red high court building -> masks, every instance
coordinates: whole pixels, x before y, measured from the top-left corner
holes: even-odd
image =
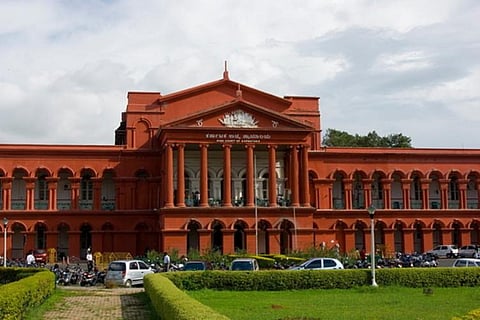
[[[181,255],[190,250],[218,249],[227,254],[239,249],[254,253],[276,253],[338,242],[342,251],[370,246],[370,219],[366,209],[372,204],[376,209],[375,241],[391,250],[406,252],[423,252],[440,243],[466,244],[479,242],[479,218],[480,150],[347,148],[327,148],[321,146],[319,98],[287,96],[282,98],[230,80],[226,70],[222,79],[166,95],[155,92],[129,92],[127,107],[115,136],[115,145],[106,146],[22,145],[0,145],[0,199],[1,217],[7,217],[7,257],[22,259],[31,248],[56,248],[60,254],[84,257],[87,247],[93,246],[94,251],[142,254],[148,249],[163,250],[178,249]]]

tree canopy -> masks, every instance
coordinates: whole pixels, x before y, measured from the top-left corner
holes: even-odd
[[[411,143],[411,138],[403,135],[401,133],[397,134],[392,134],[382,137],[378,135],[375,131],[369,132],[365,137],[357,134],[353,135],[347,132],[328,128],[323,138],[323,145],[331,147],[375,147],[398,148],[412,148]]]

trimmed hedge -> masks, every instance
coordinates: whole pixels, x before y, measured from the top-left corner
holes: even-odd
[[[144,277],[144,288],[150,299],[152,304],[160,318],[164,320],[193,320],[198,319],[227,320],[230,318],[217,313],[212,309],[202,304],[189,296],[178,288],[168,279],[161,274],[149,274]]]
[[[240,291],[276,291],[314,289],[346,289],[371,285],[371,269],[347,269],[347,270],[297,271],[276,270],[251,272],[232,271],[175,272],[147,275],[144,280],[145,290],[149,296],[159,316],[163,319],[193,320],[198,319],[228,319],[196,301],[181,290],[191,291],[205,289]],[[379,286],[431,287],[447,287],[476,286],[480,285],[480,268],[413,268],[403,269],[376,269],[376,281]],[[477,309],[473,315],[479,314]],[[466,317],[470,320],[474,318]]]
[[[220,290],[255,291],[272,291],[314,289],[345,289],[362,286],[367,286],[371,284],[371,269],[349,269],[347,270],[299,271],[292,271],[278,270],[251,272],[232,272],[218,271],[169,273],[165,274],[177,287],[183,290],[199,290],[204,288]],[[388,286],[393,285],[412,287],[445,287],[476,286],[480,285],[480,268],[415,268],[399,269],[376,269],[376,281],[378,285]]]
[[[5,285],[1,286],[0,305],[0,319],[4,320],[15,319],[22,319],[28,309],[39,305],[49,296],[55,291],[55,274],[49,271],[43,271],[33,274],[30,272],[20,272],[17,270],[18,277],[22,277],[30,273],[30,276],[23,278],[18,281],[9,283]]]

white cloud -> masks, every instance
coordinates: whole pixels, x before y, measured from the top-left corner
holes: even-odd
[[[224,60],[228,60],[231,79],[277,95],[308,95],[321,97],[322,127],[357,132],[375,130],[386,134],[395,130],[411,136],[416,146],[458,146],[458,142],[438,128],[448,122],[462,132],[463,144],[480,148],[476,138],[479,119],[480,99],[478,95],[480,33],[477,20],[480,15],[480,4],[472,0],[413,1],[385,1],[363,0],[325,1],[307,0],[300,2],[291,0],[241,1],[189,1],[127,0],[105,1],[80,0],[66,1],[42,0],[20,1],[4,0],[0,5],[0,112],[9,115],[0,117],[0,143],[112,143],[114,133],[126,104],[127,91],[149,90],[167,93],[221,78]],[[411,116],[419,109],[425,114],[416,118]]]

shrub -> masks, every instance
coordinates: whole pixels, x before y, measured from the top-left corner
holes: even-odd
[[[2,293],[0,296],[0,319],[21,319],[28,309],[41,304],[46,298],[52,294],[55,289],[55,274],[49,271],[44,271],[38,272],[36,273],[17,281],[2,286]]]
[[[212,309],[202,304],[189,296],[178,288],[168,279],[161,274],[151,274],[144,277],[144,284],[145,290],[149,297],[158,315],[161,315],[161,319],[166,320],[194,320],[198,319],[227,320],[230,318],[217,313]]]

